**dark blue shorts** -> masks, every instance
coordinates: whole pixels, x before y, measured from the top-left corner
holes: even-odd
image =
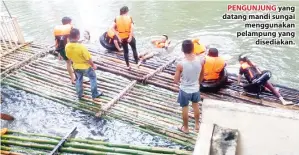
[[[187,93],[181,90],[180,89],[178,97],[177,102],[180,103],[181,108],[182,107],[188,106],[189,105],[189,101],[191,101],[193,103],[198,103],[200,100],[200,93],[199,91],[194,93]]]

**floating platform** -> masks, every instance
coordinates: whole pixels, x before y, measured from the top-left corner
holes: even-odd
[[[103,91],[104,95],[95,101],[91,99],[90,94],[91,94],[88,80],[84,80],[84,91],[85,95],[83,101],[79,101],[76,96],[75,87],[71,83],[66,68],[65,62],[54,59],[53,56],[48,54],[48,48],[43,45],[38,46],[32,43],[21,48],[19,52],[23,55],[21,64],[16,62],[9,71],[5,70],[4,79],[1,79],[1,83],[15,88],[24,90],[31,93],[36,94],[48,99],[80,110],[93,115],[108,118],[114,118],[131,123],[142,131],[165,138],[189,148],[193,148],[197,138],[197,134],[193,131],[189,134],[185,134],[177,130],[177,127],[181,125],[181,109],[176,101],[177,99],[178,85],[173,83],[173,76],[175,68],[175,58],[169,57],[163,59],[155,58],[146,61],[139,69],[130,57],[132,70],[126,70],[126,66],[122,53],[110,53],[100,50],[95,46],[87,45],[93,57],[94,63],[98,65],[98,70],[96,70],[99,90]],[[227,101],[246,103],[285,109],[299,110],[299,91],[294,89],[278,86],[284,98],[293,101],[294,105],[285,106],[279,103],[275,96],[268,92],[262,93],[262,100],[251,95],[241,94],[243,88],[235,84],[236,79],[236,75],[230,74],[229,77],[230,82],[216,93],[202,92],[202,97]],[[190,107],[189,116],[190,127],[194,126],[193,110]],[[10,59],[21,59],[17,52],[6,55],[11,55]],[[36,51],[29,55],[24,55],[28,51]]]

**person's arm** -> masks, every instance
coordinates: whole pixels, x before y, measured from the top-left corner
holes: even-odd
[[[116,36],[119,40],[121,43],[121,39],[120,39],[118,31],[116,29],[116,18],[112,24],[112,30],[115,34]]]
[[[181,64],[178,64],[176,68],[176,71],[174,77],[174,82],[175,84],[179,84],[181,76],[182,70],[183,68]]]
[[[204,69],[205,59],[203,59],[202,63],[202,67],[201,72],[199,78],[199,83],[201,83],[203,81],[204,77],[204,73],[205,67]]]
[[[86,60],[89,65],[90,63],[90,65],[94,70],[98,67],[93,63],[92,57],[91,59],[91,54],[90,53],[85,46],[81,45],[83,46],[82,51],[84,59]]]
[[[243,74],[243,70],[244,69],[240,68],[239,73],[237,80],[237,84],[240,85],[241,78]]]
[[[94,63],[91,57],[88,61],[88,62],[92,67],[94,71],[95,69],[96,71],[97,67]]]
[[[128,40],[128,42],[132,42],[131,41],[133,37],[133,35],[134,25],[132,21],[131,25],[130,32]]]

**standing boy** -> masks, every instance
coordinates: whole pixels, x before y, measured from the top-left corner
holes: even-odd
[[[182,50],[185,56],[183,60],[182,61],[178,63],[175,74],[174,78],[174,82],[178,84],[179,82],[180,86],[180,88],[178,98],[178,102],[182,108],[183,127],[182,125],[179,129],[179,130],[185,133],[189,133],[188,120],[189,116],[188,115],[189,111],[188,106],[190,100],[192,103],[192,107],[194,111],[195,125],[195,131],[198,132],[199,128],[199,109],[200,93],[199,91],[200,83],[203,79],[204,75],[204,67],[203,69],[204,62],[204,58],[202,57],[196,57],[194,53],[193,52],[194,47],[192,41],[190,40],[184,40],[182,44]]]
[[[63,17],[62,20],[62,24],[64,25],[58,25],[54,28],[55,44],[55,51],[59,52],[59,57],[65,59],[63,60],[67,61],[67,59],[65,51],[65,47],[69,39],[70,32],[73,27],[71,23],[72,21],[72,19],[68,17]],[[71,81],[74,85],[75,81],[75,76],[73,72],[73,70],[71,66],[71,63],[67,63],[67,70],[70,76]]]
[[[74,62],[73,63],[73,68],[74,68],[77,79],[76,80],[76,89],[78,97],[80,100],[83,96],[83,86],[82,88],[83,82],[83,75],[89,76],[91,89],[92,94],[92,98],[94,99],[102,95],[102,93],[97,91],[97,80],[95,71],[97,67],[93,62],[91,58],[91,55],[85,46],[77,42],[80,38],[80,32],[77,28],[73,28],[70,33],[70,42],[66,45],[65,49],[68,63]]]

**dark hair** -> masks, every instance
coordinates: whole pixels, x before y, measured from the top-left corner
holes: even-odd
[[[237,60],[242,61],[249,63],[248,64],[248,65],[253,66],[255,66],[248,58],[247,56],[241,54],[240,56],[239,54],[239,59]]]
[[[122,15],[128,12],[129,10],[130,9],[126,6],[123,6],[120,10],[120,15]]]
[[[165,34],[161,36],[163,36],[167,39],[165,40],[168,40],[168,36]]]
[[[216,48],[210,48],[208,54],[208,56],[214,57],[218,57],[218,49]]]
[[[73,28],[70,32],[70,36],[69,34],[70,40],[76,39],[80,34],[80,33],[79,29],[75,28]]]
[[[72,20],[70,17],[63,17],[62,19],[62,23],[63,25],[70,24]]]
[[[189,54],[193,52],[194,46],[191,40],[184,40],[182,44],[182,50],[185,54]]]

